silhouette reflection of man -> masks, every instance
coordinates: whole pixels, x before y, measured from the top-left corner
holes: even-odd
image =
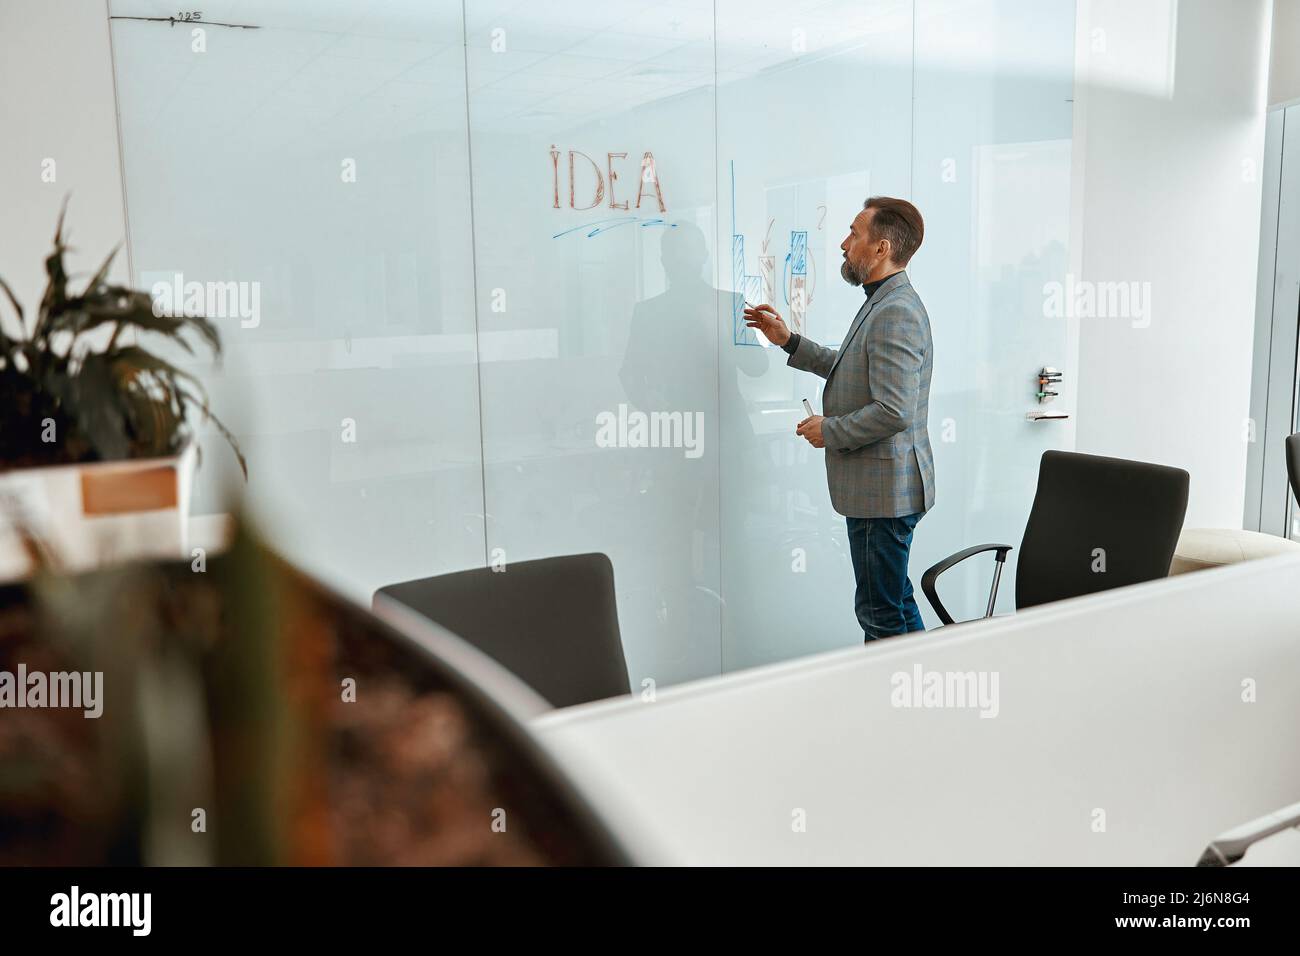
[[[692,223],[680,223],[662,232],[661,259],[668,288],[659,295],[636,304],[620,378],[629,403],[643,411],[704,411],[706,419],[706,433],[716,437],[720,419],[729,441],[738,428],[752,435],[748,411],[732,367],[751,377],[763,374],[772,364],[765,349],[751,346],[731,347],[730,334],[722,335],[721,329],[731,329],[733,294],[715,289],[702,275],[709,253],[704,233]],[[721,364],[716,361],[718,347],[732,349]],[[717,457],[718,448],[705,446],[705,455]],[[722,382],[717,381],[719,365],[722,370]]]
[[[710,252],[704,233],[692,223],[679,223],[662,231],[660,255],[667,286],[665,292],[638,303],[633,310],[628,342],[619,376],[628,404],[648,415],[654,412],[704,413],[702,457],[690,461],[678,450],[660,450],[643,457],[638,476],[638,510],[645,509],[636,526],[651,530],[645,549],[657,549],[655,606],[670,611],[703,599],[716,606],[718,581],[719,487],[722,460],[744,461],[756,439],[736,372],[758,377],[773,364],[769,350],[785,359],[781,352],[751,346],[733,347],[731,338],[733,294],[715,289],[703,276]],[[664,641],[681,641],[687,636],[674,631],[674,622],[661,620]],[[719,363],[718,348],[727,350]]]

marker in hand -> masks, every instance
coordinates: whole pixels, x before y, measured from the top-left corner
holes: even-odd
[[[745,317],[746,326],[756,330],[768,343],[783,347],[790,341],[791,334],[778,313],[772,306],[765,304],[755,306],[743,299],[745,306]]]
[[[821,420],[814,422],[813,418],[817,418],[809,401],[805,398],[802,403],[808,416],[798,424],[795,431],[797,435],[804,438],[815,448],[825,448],[824,439],[821,432]]]

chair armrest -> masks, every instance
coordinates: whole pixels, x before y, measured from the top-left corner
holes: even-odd
[[[1219,835],[1209,844],[1196,865],[1200,867],[1211,867],[1230,866],[1243,858],[1251,845],[1284,830],[1300,825],[1300,803],[1296,803],[1264,816]]]
[[[986,617],[991,616],[993,604],[995,600],[1002,566],[1005,562],[1007,554],[1014,547],[1010,545],[990,543],[971,547],[955,553],[935,564],[925,572],[922,578],[922,590],[944,625],[956,623],[941,602],[938,595],[936,585],[938,577],[943,573],[961,562],[975,555],[994,550],[997,564]]]

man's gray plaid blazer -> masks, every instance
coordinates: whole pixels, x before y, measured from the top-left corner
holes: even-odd
[[[822,434],[825,444],[827,478],[832,506],[843,516],[864,518],[899,517],[930,510],[935,500],[933,458],[928,432],[928,402],[932,368],[932,342],[928,314],[904,271],[886,278],[857,314],[838,351],[801,337],[786,364],[824,377]]]

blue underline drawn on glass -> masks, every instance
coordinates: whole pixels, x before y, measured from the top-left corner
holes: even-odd
[[[599,220],[570,228],[552,236],[554,240],[572,233],[590,229],[586,234],[586,238],[594,237],[611,229],[626,225],[638,224],[643,228],[660,225],[670,228],[676,228],[676,224],[668,223],[664,218],[650,218],[631,216]]]

